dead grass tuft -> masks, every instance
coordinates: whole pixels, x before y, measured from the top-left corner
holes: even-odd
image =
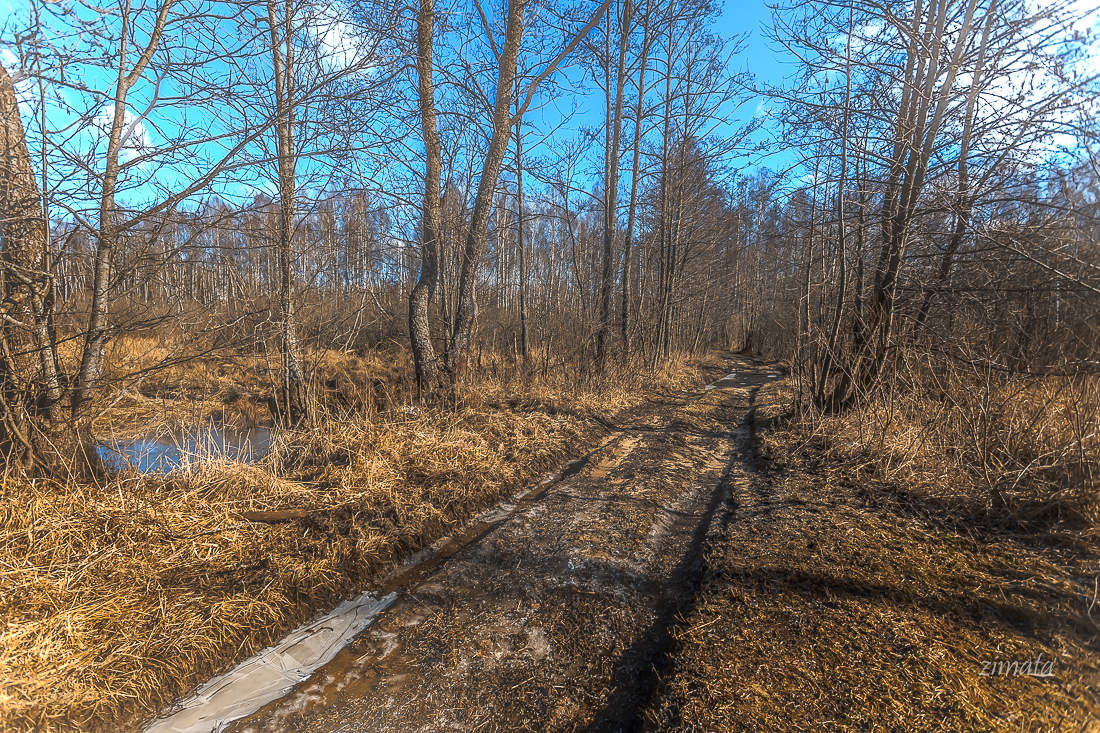
[[[878,480],[906,486],[914,501],[943,505],[953,513],[1001,529],[1043,534],[1070,542],[1100,542],[1100,378],[1093,375],[1063,376],[1022,376],[968,368],[913,370],[892,392],[847,413],[829,416],[806,414],[791,427],[804,436],[800,442],[821,451],[823,461],[840,463],[847,469]]]
[[[647,712],[653,730],[1063,730],[1092,731],[1100,717],[1100,606],[1095,596],[1098,552],[1084,540],[1091,531],[1063,515],[1057,531],[1080,541],[1050,542],[1050,527],[1026,533],[1017,519],[1007,525],[994,523],[986,513],[973,514],[974,501],[989,502],[981,471],[947,479],[971,453],[951,449],[959,437],[950,424],[931,430],[936,415],[921,415],[918,404],[929,408],[932,397],[896,398],[889,422],[849,414],[820,420],[783,420],[795,395],[789,383],[762,391],[758,423],[776,422],[761,433],[762,471],[731,487],[739,508],[725,530],[708,545],[701,590],[692,613],[677,625],[673,668]],[[1060,418],[1052,416],[1043,434],[1046,441]],[[1052,402],[1054,414],[1071,408]],[[1034,403],[1017,407],[1029,415]],[[885,436],[873,426],[888,426]]]
[[[530,376],[526,382],[500,377],[469,385],[453,404],[424,407],[401,403],[407,369],[358,355],[316,354],[323,386],[336,396],[325,400],[332,417],[313,430],[278,434],[272,454],[256,465],[212,461],[166,475],[123,473],[98,485],[59,481],[5,481],[0,492],[0,730],[114,730],[133,725],[202,680],[267,645],[320,610],[368,584],[395,561],[434,540],[492,502],[540,475],[602,430],[593,417],[607,418],[666,393],[700,383],[703,364],[678,364],[657,375],[637,374],[622,380],[575,380],[563,369]],[[259,359],[241,356],[186,364],[143,381],[141,391],[124,392],[99,423],[111,434],[141,433],[167,420],[209,419],[236,392],[239,400],[256,400],[266,386]],[[242,511],[300,509],[301,519],[274,523],[245,522]],[[130,344],[134,365],[157,345]]]

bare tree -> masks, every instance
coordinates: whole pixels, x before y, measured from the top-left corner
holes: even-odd
[[[422,136],[425,148],[424,192],[421,207],[420,244],[420,272],[416,283],[409,295],[409,330],[417,381],[418,390],[431,389],[437,370],[436,357],[431,337],[430,304],[438,285],[439,251],[441,245],[442,219],[441,185],[442,167],[441,146],[437,127],[434,79],[434,39],[435,10],[433,0],[421,0],[417,20],[417,48],[416,67],[418,82],[418,101]]]
[[[596,362],[599,369],[607,363],[611,325],[611,306],[613,283],[613,258],[616,252],[615,237],[618,224],[619,153],[621,146],[622,123],[627,54],[634,17],[634,6],[632,0],[625,0],[619,12],[606,17],[602,63],[604,71],[605,113],[605,144],[603,177],[604,185],[603,218],[604,218],[599,321],[596,338]],[[617,36],[617,60],[612,61],[612,25]]]
[[[309,405],[306,382],[299,349],[293,294],[294,270],[294,244],[297,153],[295,141],[296,119],[295,29],[297,25],[294,0],[285,0],[281,5],[274,0],[266,0],[266,13],[272,63],[275,98],[275,119],[279,216],[277,242],[279,257],[279,299],[280,349],[282,361],[282,373],[277,411],[281,419],[288,424],[296,424],[309,417]]]
[[[52,283],[42,267],[46,255],[47,225],[42,213],[41,198],[19,114],[14,85],[6,69],[0,66],[0,238],[0,317],[0,449],[9,465],[21,471],[28,471],[44,460],[43,445],[51,438],[53,417],[49,408],[41,416],[34,404],[44,396],[49,407],[56,398],[55,354],[45,339],[43,304]]]
[[[135,132],[138,121],[127,116],[127,98],[131,89],[143,74],[159,44],[175,0],[163,0],[155,10],[153,25],[144,44],[138,47],[138,57],[131,62],[130,57],[137,12],[124,0],[120,12],[120,30],[117,53],[117,80],[114,86],[110,122],[107,131],[107,148],[103,164],[99,201],[97,243],[91,297],[91,306],[80,365],[72,393],[72,407],[77,410],[87,398],[88,391],[101,375],[103,354],[107,336],[107,311],[113,254],[118,246],[119,224],[116,209],[116,188],[120,172],[120,154]]]
[[[521,92],[522,102],[512,99],[516,84],[517,65],[525,29],[527,0],[509,0],[506,7],[504,38],[498,53],[487,20],[485,23],[490,45],[494,50],[496,74],[488,147],[482,163],[467,232],[460,256],[453,329],[445,353],[445,366],[452,378],[457,376],[466,358],[476,311],[475,293],[477,273],[485,253],[490,220],[498,179],[514,124],[522,118],[541,83],[552,74],[583,38],[599,21],[612,0],[605,0],[592,15],[587,23]],[[417,23],[431,21],[431,15],[420,14]],[[421,93],[421,104],[429,100]],[[518,106],[514,115],[511,109],[514,103]],[[434,110],[434,102],[428,112],[430,116]],[[424,367],[421,363],[417,368],[421,372]],[[421,118],[426,110],[421,106]]]

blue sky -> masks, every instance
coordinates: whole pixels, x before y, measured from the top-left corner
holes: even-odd
[[[743,50],[731,60],[732,71],[749,71],[755,78],[755,83],[761,87],[783,85],[786,77],[794,71],[794,59],[768,39],[771,12],[763,0],[728,0],[713,27],[715,34],[728,38],[744,34],[746,38]],[[571,95],[563,104],[576,106],[578,111],[565,128],[554,136],[555,142],[574,136],[582,127],[599,129],[603,121],[603,102],[600,90],[589,82],[586,91]],[[780,150],[765,158],[758,155],[731,159],[731,167],[742,169],[758,165],[782,168],[794,161],[796,152]],[[580,184],[590,188],[599,175],[601,149],[598,143],[589,150],[590,159],[577,171]],[[729,112],[729,125],[725,132],[730,132],[739,124],[762,112],[764,102],[759,99],[749,99],[742,107]],[[530,112],[526,123],[532,128],[556,126],[558,111],[547,108]],[[0,0],[0,17],[26,16],[29,0]],[[0,44],[0,60],[11,69],[10,38],[11,27],[4,27],[5,35]],[[178,109],[163,111],[168,118],[160,121],[161,130],[171,128],[175,122],[170,115],[183,115]],[[272,190],[260,179],[244,185],[240,190]],[[1072,0],[1071,4],[1083,10],[1096,6],[1092,0]],[[107,90],[111,82],[109,75],[101,75],[95,85]],[[417,130],[410,130],[410,155],[415,155]],[[345,38],[321,39],[338,49]],[[97,134],[94,127],[84,135],[84,145]],[[565,72],[566,78],[575,81],[578,73],[575,68]],[[529,149],[533,155],[545,155],[546,149]],[[69,185],[88,195],[88,186]],[[138,137],[151,134],[145,125],[138,132]],[[1037,5],[1058,0],[1028,0]],[[61,119],[64,113],[51,111],[51,123],[55,114]],[[142,191],[140,184],[132,190],[135,195]],[[34,110],[28,105],[24,110],[29,116]],[[161,181],[162,188],[170,188],[172,184]],[[53,8],[62,7],[58,2],[51,2]],[[758,140],[767,135],[766,131],[757,136]],[[195,110],[193,114],[202,114],[202,110]]]
[[[784,70],[766,41],[763,26],[768,23],[769,12],[763,1],[737,2],[730,0],[715,25],[714,32],[724,37],[747,33],[747,44],[745,50],[733,59],[734,70],[750,70],[763,83],[777,83],[780,79]],[[580,111],[560,134],[569,137],[582,127],[597,128],[602,124],[602,101],[599,90],[589,83],[587,94],[572,97]],[[139,125],[134,139],[152,139],[155,148],[157,125],[161,130],[176,124],[172,116],[184,114],[178,110],[163,110],[164,118]],[[10,18],[26,17],[29,6],[28,0],[0,0],[0,14],[5,14]],[[83,73],[89,74],[90,84],[106,91],[110,89],[113,79],[109,70],[85,67]],[[528,119],[532,126],[545,127],[556,124],[554,109],[533,112]],[[9,27],[4,29],[7,35],[0,46],[0,58],[10,70],[14,57],[10,52],[11,36]],[[751,117],[757,111],[757,101],[750,101],[736,112],[736,119],[731,115],[731,123]],[[73,118],[60,109],[50,109],[50,122],[56,126],[60,120]],[[83,147],[95,146],[96,131],[92,129],[81,138]],[[134,89],[134,108],[140,107],[141,94],[139,89]],[[32,104],[24,104],[24,112],[29,116],[34,113]],[[143,188],[139,183],[133,190],[133,195],[139,195]],[[89,11],[85,5],[79,14],[86,17]],[[87,108],[91,100],[83,100],[82,105]],[[51,7],[58,10],[62,5],[51,3]],[[167,186],[161,181],[162,188],[171,187],[170,178]],[[587,172],[579,171],[582,176],[589,177]],[[262,181],[257,181],[256,185],[263,187]],[[28,118],[28,130],[32,127]],[[201,114],[197,109],[193,114]]]
[[[754,83],[762,87],[782,84],[785,76],[791,73],[792,65],[766,36],[771,24],[771,12],[763,0],[727,0],[711,29],[715,34],[727,39],[745,35],[743,50],[731,59],[730,73],[746,71],[752,75]],[[576,112],[568,125],[549,141],[557,142],[577,134],[581,128],[602,129],[605,114],[603,92],[589,80],[583,87],[585,93],[570,95],[561,103],[562,107],[576,106]],[[784,167],[794,158],[784,151],[776,151],[766,158],[758,153],[733,158],[729,161],[735,170],[762,165]],[[728,109],[729,124],[715,133],[730,135],[740,126],[762,110],[762,99],[752,98],[736,109]],[[551,108],[528,115],[524,124],[543,129],[555,127],[560,111]],[[589,169],[580,171],[580,178],[591,182],[598,176],[603,148],[598,144],[593,147]],[[575,85],[580,73],[575,65],[564,72],[564,76]],[[535,155],[545,154],[546,146],[528,150]],[[750,142],[760,141],[768,132],[762,129]],[[623,160],[623,168],[629,168],[629,160]],[[629,132],[624,129],[624,143]]]
[[[762,0],[729,0],[725,5],[721,16],[716,26],[716,31],[726,36],[742,33],[749,33],[745,50],[740,58],[744,62],[744,67],[765,82],[778,83],[784,75],[790,72],[789,63],[783,63],[782,53],[776,50],[766,37],[765,30],[771,26],[770,11]]]

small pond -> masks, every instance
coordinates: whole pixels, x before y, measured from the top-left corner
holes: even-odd
[[[272,432],[267,428],[254,428],[242,429],[225,426],[213,426],[208,428],[165,435],[126,440],[106,441],[97,445],[97,453],[107,468],[111,470],[134,468],[142,472],[168,472],[178,467],[212,459],[221,459],[244,462],[253,462],[263,457],[271,450]]]

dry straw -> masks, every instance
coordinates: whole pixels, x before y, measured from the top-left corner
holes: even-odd
[[[1013,400],[1000,399],[1023,385],[1003,383],[989,396],[979,386],[960,378],[947,382],[945,391],[898,392],[840,416],[783,420],[795,396],[789,383],[762,390],[757,422],[761,429],[762,472],[739,486],[737,513],[706,550],[699,593],[672,633],[677,643],[667,673],[646,714],[652,729],[1052,731],[1095,731],[1100,715],[1100,607],[1097,603],[1096,483],[1070,485],[1078,469],[1069,446],[1093,429],[1072,417],[1095,396],[1095,384],[1030,384]],[[1036,473],[1026,467],[1039,455],[1065,456],[1059,468]],[[944,402],[965,415],[953,423],[940,413]],[[990,453],[999,461],[1000,474],[977,463]],[[990,484],[1000,487],[1005,503],[994,507]],[[1086,441],[1085,455],[1096,461],[1096,444]],[[984,414],[989,432],[974,429]],[[1001,452],[1006,444],[1017,446],[1014,456]],[[1027,469],[1026,483],[1015,480]]]
[[[165,475],[126,472],[97,485],[56,480],[6,481],[0,493],[0,730],[113,730],[134,725],[200,681],[266,645],[306,619],[369,584],[386,566],[447,532],[495,499],[541,474],[597,435],[599,422],[662,392],[700,382],[698,366],[582,384],[561,370],[521,381],[483,379],[451,405],[428,408],[401,404],[407,391],[393,369],[351,356],[326,353],[320,379],[333,415],[313,430],[280,434],[270,456],[256,465],[211,461]],[[258,360],[237,359],[232,363],[181,366],[172,374],[157,374],[120,399],[99,425],[114,428],[116,435],[149,431],[155,422],[211,417],[208,407],[231,412],[226,395],[253,394],[263,384]],[[246,521],[241,513],[292,510],[293,519],[273,522]]]

